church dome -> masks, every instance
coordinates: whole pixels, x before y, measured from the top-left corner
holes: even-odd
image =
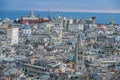
[[[57,11],[57,15],[56,13],[55,19],[61,19],[62,18],[58,12]]]
[[[23,29],[31,29],[31,28],[28,22],[24,25]]]
[[[98,31],[98,35],[103,35],[105,33],[102,31]]]

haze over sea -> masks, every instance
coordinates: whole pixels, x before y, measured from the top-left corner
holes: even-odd
[[[88,19],[93,16],[96,17],[96,23],[107,24],[109,24],[111,18],[112,19],[113,18],[115,22],[115,24],[120,24],[120,13],[97,13],[83,12],[59,12],[60,15],[67,18],[79,19],[77,18],[82,19]],[[21,11],[7,10],[0,10],[0,18],[4,19],[5,18],[9,18],[13,20],[15,20],[17,18],[21,18],[23,16],[29,16],[30,11]],[[34,11],[35,16],[38,17],[39,14],[40,16],[41,17],[48,17],[48,12],[44,11]],[[51,19],[52,18],[56,15],[56,12],[50,12]]]

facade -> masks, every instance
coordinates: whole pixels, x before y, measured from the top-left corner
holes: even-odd
[[[83,31],[84,29],[84,25],[83,24],[79,24],[79,26],[78,24],[79,30]]]
[[[111,43],[111,44],[115,42],[115,37],[113,36],[106,36],[106,41],[107,43]]]
[[[112,56],[107,58],[102,58],[98,60],[99,63],[101,67],[109,67],[107,66],[112,65],[119,62],[120,60],[120,58],[116,56]]]
[[[85,70],[84,57],[83,53],[84,55],[83,51],[78,50],[77,52],[76,50],[76,58],[75,56],[76,60],[75,58],[76,66],[76,72],[79,72],[83,70],[84,68]]]
[[[63,30],[62,32],[63,28],[63,25],[62,18],[57,12],[57,16],[56,14],[54,21],[54,25],[52,29],[52,33],[51,31],[52,34],[51,34],[53,41],[52,39],[52,43],[54,43],[56,45],[60,45],[62,42]]]
[[[22,34],[25,35],[31,35],[31,28],[28,22],[25,22],[27,23],[23,26],[22,30]]]
[[[47,18],[43,18],[35,17],[34,13],[32,11],[28,17],[21,17],[20,22],[22,24],[26,24],[24,23],[29,22],[31,24],[42,22],[48,22],[50,20]]]
[[[120,43],[120,36],[118,35],[116,36],[115,37],[115,42]]]
[[[18,33],[19,29],[17,28],[8,28],[7,31],[7,39],[10,43],[12,45],[17,44],[19,42],[18,37]]]
[[[30,73],[27,75],[33,76],[38,75],[42,75],[46,74],[47,70],[46,68],[35,65],[27,64],[23,64],[23,71],[26,73]]]
[[[76,46],[75,59],[76,68],[76,72],[79,72],[83,70],[84,69],[85,69],[84,57],[84,53],[82,49],[79,48],[81,48],[80,43],[81,43],[79,38],[80,38],[79,36],[77,42]]]
[[[95,24],[96,18],[97,17],[91,17],[92,23],[93,24]]]
[[[67,19],[64,19],[63,22],[63,28],[66,30],[68,30],[69,22]]]
[[[69,24],[73,24],[73,19],[69,19]]]
[[[50,35],[50,31],[52,26],[54,26],[54,23],[50,22],[45,24],[47,33]]]
[[[115,49],[117,50],[114,50],[113,54],[117,56],[120,56],[120,49]]]
[[[113,45],[106,45],[104,46],[105,52],[104,50],[105,54],[109,55],[113,54],[114,50]]]
[[[51,35],[52,38],[51,43],[53,43],[55,45],[60,45],[62,42],[62,27],[58,26],[55,26],[53,29],[54,34]]]
[[[84,59],[85,60],[89,61],[90,62],[95,61],[97,57],[97,53],[95,52],[89,51],[88,53],[87,51],[83,54],[85,54]]]

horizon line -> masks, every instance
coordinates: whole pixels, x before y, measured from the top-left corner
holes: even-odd
[[[37,11],[43,11],[47,12],[49,10],[49,12],[79,12],[92,13],[111,13],[120,14],[120,10],[101,10],[103,11],[99,10],[50,10],[51,9],[44,10],[20,10],[10,9],[12,10],[6,9],[6,11],[34,11],[32,12]],[[3,10],[2,8],[1,10]],[[4,11],[5,11],[5,10],[4,9]]]

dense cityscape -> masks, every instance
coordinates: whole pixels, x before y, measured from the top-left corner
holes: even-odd
[[[33,11],[29,13],[28,16],[24,16],[19,19],[13,20],[7,19],[9,18],[1,19],[0,22],[0,80],[120,80],[120,25],[118,24],[114,24],[114,19],[110,19],[110,23],[108,24],[96,24],[96,17],[92,16],[88,19],[71,19],[73,18],[68,19],[62,16],[61,16],[58,11],[54,17],[55,18],[50,18],[49,13],[47,18],[40,18],[35,16]]]

